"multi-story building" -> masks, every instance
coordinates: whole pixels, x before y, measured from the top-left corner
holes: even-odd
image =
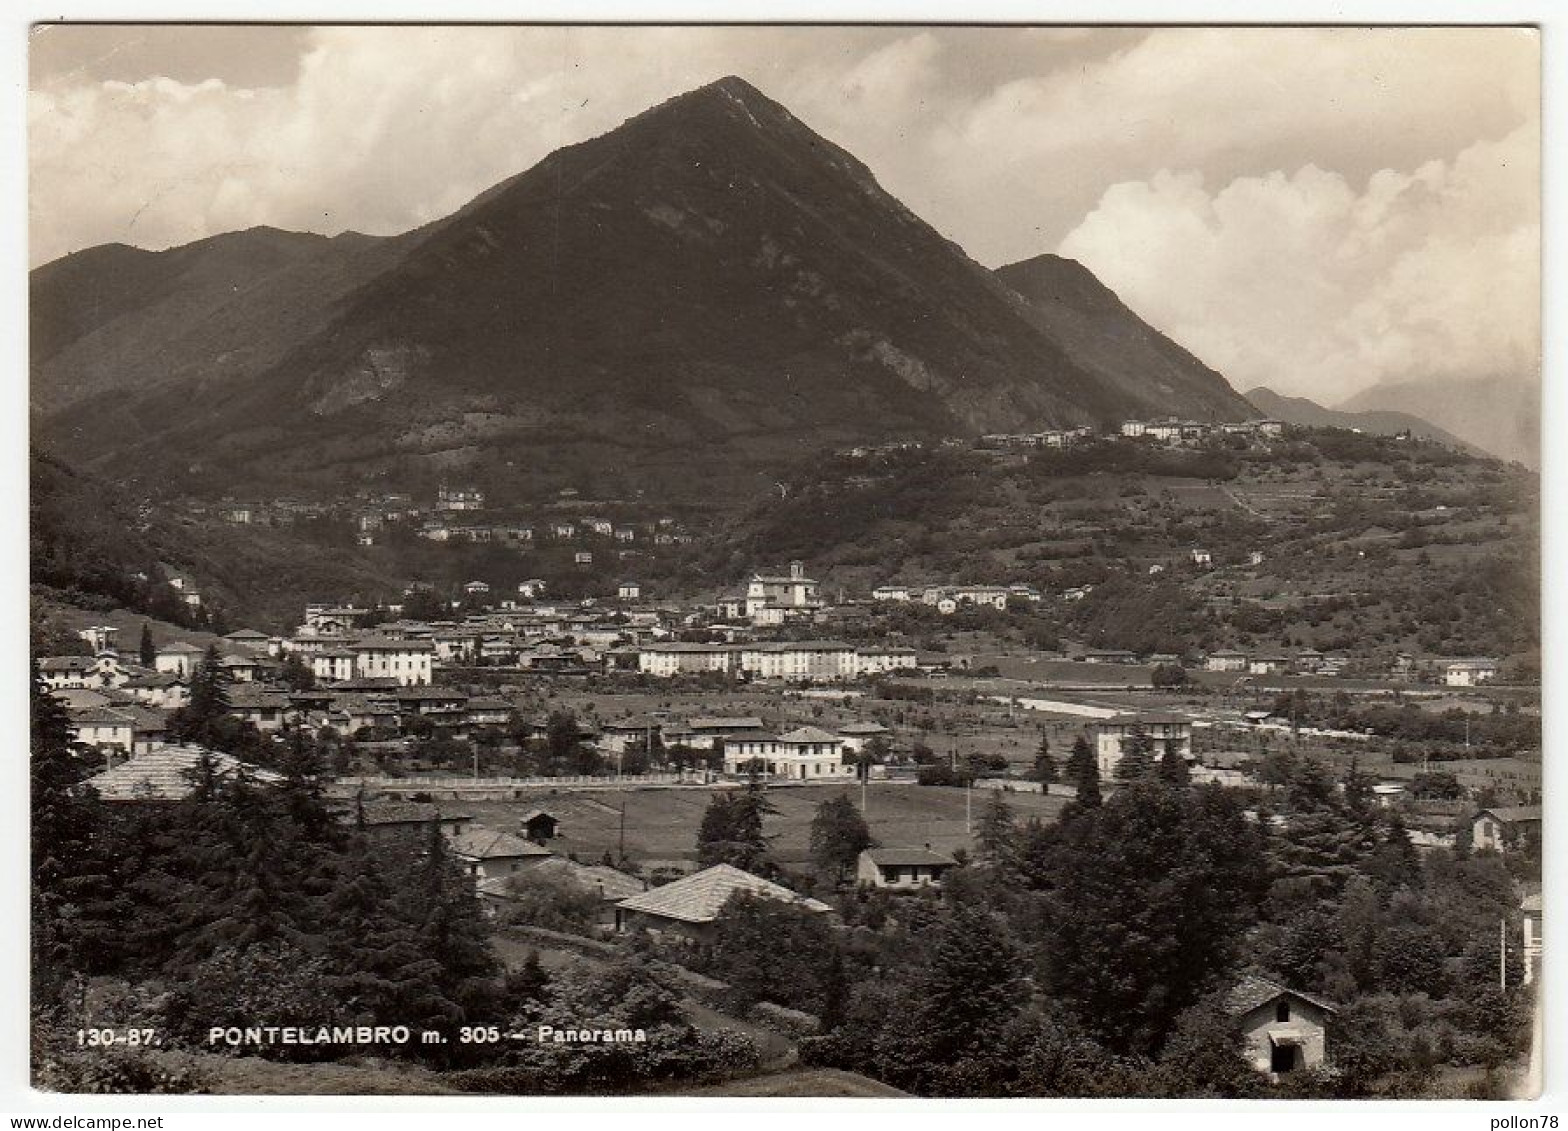
[[[746,595],[746,614],[755,624],[777,624],[791,616],[811,612],[822,607],[816,598],[817,582],[806,576],[802,561],[791,561],[788,576],[756,574],[748,583]]]
[[[1190,761],[1192,757],[1192,721],[1174,714],[1160,713],[1119,714],[1094,725],[1096,754],[1099,772],[1102,778],[1110,778],[1123,757],[1128,739],[1140,730],[1150,739],[1153,759],[1157,762],[1170,747],[1181,757]]]
[[[370,636],[355,641],[349,646],[355,655],[355,675],[362,678],[393,678],[402,686],[429,685],[432,681],[432,670],[435,646],[431,640],[400,640],[379,636]]]

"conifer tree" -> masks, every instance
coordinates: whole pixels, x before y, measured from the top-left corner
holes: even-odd
[[[1048,736],[1042,733],[1034,764],[1036,780],[1044,784],[1052,784],[1056,782],[1058,777],[1056,764],[1052,755]]]
[[[1119,781],[1145,780],[1154,776],[1153,742],[1144,726],[1139,723],[1133,725],[1123,739],[1121,745],[1121,756],[1115,767],[1114,776]]]
[[[1157,777],[1167,784],[1180,787],[1189,784],[1191,775],[1186,760],[1179,751],[1177,743],[1173,741],[1166,743],[1157,767]]]
[[[139,660],[142,666],[149,668],[155,667],[157,651],[149,623],[144,621],[141,630],[139,645]]]
[[[170,736],[177,740],[215,748],[223,747],[224,722],[229,718],[231,705],[228,694],[228,678],[222,669],[216,647],[212,645],[208,649],[192,676],[189,699],[186,705],[171,714],[167,724]]]
[[[929,960],[917,976],[914,1015],[907,1019],[907,1039],[911,1050],[926,1069],[951,1063],[968,1050],[983,1045],[1022,1009],[1023,999],[1017,992],[1021,968],[1018,953],[1007,937],[1000,918],[980,903],[961,902],[952,908],[939,925]]]
[[[841,794],[820,804],[810,826],[810,848],[812,859],[821,874],[843,883],[844,875],[855,867],[861,852],[875,844],[864,818],[848,795]]]
[[[763,817],[776,811],[767,801],[760,787],[753,785],[744,790],[713,794],[699,828],[697,845],[699,865],[705,867],[724,862],[750,872],[766,865],[768,850],[767,839],[763,832]]]
[[[1068,764],[1069,778],[1077,793],[1076,802],[1080,807],[1098,807],[1102,802],[1098,765],[1092,748],[1087,738],[1081,734],[1075,739]]]
[[[1354,816],[1364,817],[1370,814],[1373,801],[1371,788],[1374,778],[1359,769],[1359,759],[1353,758],[1342,783],[1344,807]]]
[[[1018,845],[1018,828],[1013,810],[1003,799],[999,790],[992,795],[981,815],[975,835],[976,858],[979,863],[1005,875],[1011,873],[1016,865]]]
[[[30,703],[30,736],[32,949],[34,984],[40,1003],[52,1001],[82,957],[84,923],[79,905],[90,892],[98,841],[97,827],[104,817],[95,797],[79,788],[87,770],[72,750],[69,719],[62,704],[45,686],[34,665]]]

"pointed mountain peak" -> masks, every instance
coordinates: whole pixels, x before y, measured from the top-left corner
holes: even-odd
[[[781,126],[795,121],[794,116],[783,106],[741,77],[730,75],[708,83],[676,96],[638,115],[633,121],[678,118],[694,113],[707,114],[720,113],[758,129]]]

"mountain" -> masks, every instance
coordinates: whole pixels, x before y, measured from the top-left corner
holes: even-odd
[[[30,276],[32,403],[47,414],[105,393],[141,392],[186,383],[222,384],[252,378],[278,363],[299,336],[322,330],[335,301],[382,270],[406,240],[384,240],[348,233],[335,238],[259,228],[224,234],[159,253],[118,244],[90,248],[39,267]]]
[[[995,275],[1029,302],[1029,318],[1046,334],[1065,349],[1075,362],[1102,383],[1133,399],[1155,399],[1184,408],[1172,412],[1209,419],[1234,419],[1236,394],[1222,376],[1140,318],[1082,264],[1060,256],[1047,254],[998,268]]]
[[[1345,401],[1338,407],[1348,411],[1388,410],[1416,412],[1473,445],[1499,457],[1538,469],[1540,461],[1541,395],[1539,378],[1501,375],[1488,379],[1467,380],[1451,379],[1417,380],[1377,385]]]
[[[210,487],[266,481],[341,485],[346,477],[407,479],[460,467],[491,483],[651,490],[671,476],[710,491],[716,469],[755,465],[847,442],[1104,422],[1141,414],[1241,420],[1254,411],[1220,379],[1148,329],[1082,272],[1058,299],[1025,298],[884,192],[866,167],[740,79],[729,77],[666,102],[598,138],[560,150],[440,221],[399,237],[321,237],[254,229],[159,253],[96,247],[34,271],[33,407],[39,436],[84,465]],[[1117,367],[1126,356],[1162,358],[1151,380]],[[701,482],[693,482],[693,449],[704,454]],[[1094,340],[1112,326],[1121,345]]]
[[[1389,410],[1348,411],[1327,408],[1308,398],[1284,396],[1264,387],[1257,387],[1244,394],[1265,416],[1293,424],[1310,427],[1330,427],[1357,430],[1368,433],[1391,436],[1407,431],[1413,436],[1438,442],[1473,455],[1487,454],[1449,432],[1413,414]]]

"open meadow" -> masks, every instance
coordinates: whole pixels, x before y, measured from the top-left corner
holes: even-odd
[[[560,836],[548,845],[555,851],[589,861],[620,853],[623,805],[625,855],[638,863],[695,865],[697,831],[712,791],[694,787],[605,792],[542,789],[519,801],[443,803],[443,807],[468,813],[488,827],[516,831],[520,817],[532,808],[545,808],[561,819]],[[874,782],[867,787],[867,819],[872,835],[885,847],[919,847],[928,844],[935,850],[949,853],[972,845],[967,826],[964,789]],[[860,787],[851,785],[770,786],[766,797],[777,812],[764,822],[775,861],[787,868],[802,868],[809,861],[809,826],[820,803],[845,793],[859,802]],[[1020,819],[1054,820],[1064,806],[1064,798],[1010,792],[1004,796]],[[976,820],[992,794],[977,789],[970,800]]]

